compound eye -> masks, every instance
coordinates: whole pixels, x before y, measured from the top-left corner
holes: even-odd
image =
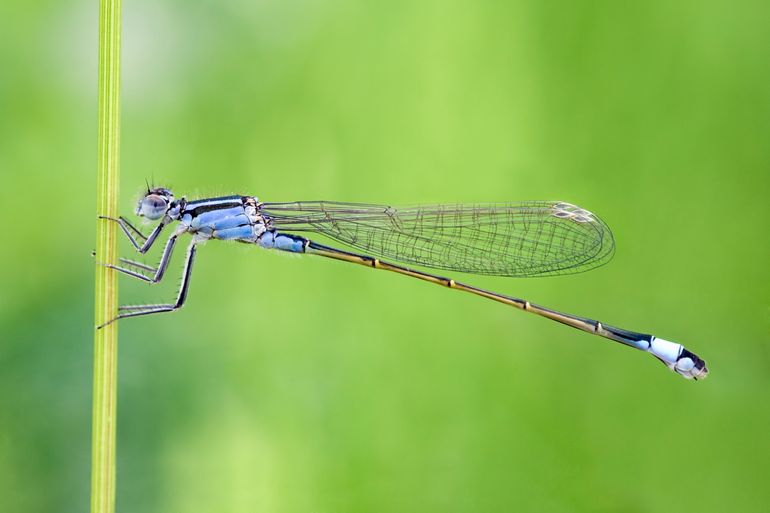
[[[149,194],[140,201],[137,210],[137,215],[145,217],[151,220],[156,220],[161,218],[166,213],[168,206],[168,198],[157,194]]]

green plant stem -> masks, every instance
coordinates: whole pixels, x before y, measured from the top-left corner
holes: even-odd
[[[97,213],[101,216],[118,217],[120,89],[120,56],[121,0],[100,0],[99,43],[98,130]],[[118,338],[117,323],[113,323],[95,331],[94,342],[94,370],[92,448],[91,513],[112,513],[115,506],[115,467],[117,363]],[[97,265],[95,285],[95,324],[100,325],[117,315],[117,276],[113,270]],[[97,223],[96,244],[96,261],[101,262],[115,262],[117,255],[117,228],[115,223],[99,219]]]

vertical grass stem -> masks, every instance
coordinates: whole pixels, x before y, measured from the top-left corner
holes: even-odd
[[[118,213],[120,93],[120,64],[121,0],[100,0],[98,82],[98,138],[97,215],[117,217]],[[116,423],[118,324],[113,323],[99,330],[95,330],[92,447],[91,513],[113,513],[115,506],[115,459]],[[95,284],[95,325],[100,325],[116,315],[118,294],[116,272],[97,264]],[[117,228],[115,223],[97,219],[96,246],[96,260],[100,262],[115,262],[117,254]]]

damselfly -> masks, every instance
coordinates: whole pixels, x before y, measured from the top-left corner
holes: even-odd
[[[441,270],[510,277],[531,277],[578,273],[604,265],[614,254],[614,239],[608,226],[597,216],[586,210],[565,202],[536,201],[519,203],[438,205],[397,208],[381,205],[319,201],[278,203],[259,202],[256,197],[239,195],[196,200],[177,199],[167,188],[148,189],[135,210],[138,216],[161,221],[146,237],[125,218],[103,218],[117,223],[139,253],[146,254],[166,226],[179,223],[167,240],[157,268],[120,257],[120,265],[104,264],[109,268],[150,283],[157,283],[163,278],[178,238],[187,232],[193,236],[187,250],[181,285],[174,303],[121,306],[117,316],[106,324],[120,319],[174,311],[182,307],[188,295],[191,274],[198,244],[211,239],[236,241],[282,251],[315,255],[390,271],[491,299],[650,353],[672,370],[689,379],[704,379],[708,372],[705,362],[681,345],[654,336],[616,328],[591,319],[563,313],[517,298],[481,289],[455,280],[401,265],[394,262]],[[350,251],[323,245],[301,234],[318,233],[348,247]]]

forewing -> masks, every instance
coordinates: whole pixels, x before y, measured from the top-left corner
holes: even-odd
[[[313,201],[288,203],[263,203],[261,212],[275,229],[288,233],[317,232],[370,256],[438,269],[489,275],[527,277],[578,273],[600,266],[612,258],[614,242],[609,226],[591,212],[565,202],[534,202],[499,204],[445,204],[397,208],[381,205]]]

